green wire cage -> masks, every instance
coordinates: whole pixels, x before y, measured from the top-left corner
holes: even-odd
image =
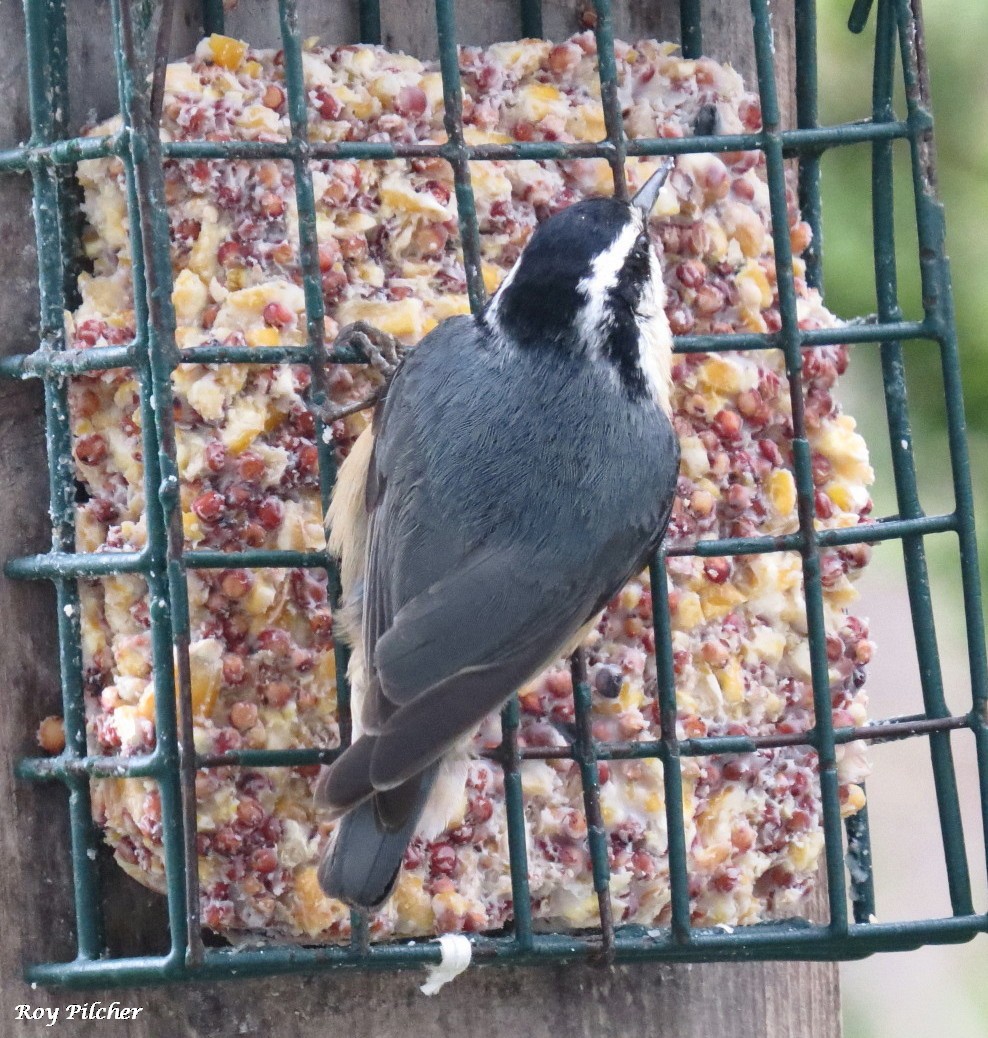
[[[312,404],[326,402],[325,363],[361,360],[326,348],[310,159],[442,157],[453,167],[469,298],[475,313],[485,300],[469,163],[478,159],[603,157],[622,186],[627,156],[758,150],[765,153],[778,268],[781,330],[767,334],[679,336],[678,352],[781,349],[791,385],[799,530],[786,536],[706,540],[689,550],[704,557],[787,551],[801,555],[816,721],[808,732],[752,738],[730,736],[678,739],[670,622],[664,608],[654,611],[662,738],[615,751],[591,737],[589,686],[578,662],[574,664],[576,739],[571,750],[582,777],[600,925],[595,933],[535,933],[529,906],[516,701],[505,709],[500,761],[505,779],[515,920],[504,935],[470,937],[477,963],[531,964],[585,960],[850,959],[932,943],[963,942],[988,929],[988,916],[975,910],[949,734],[965,728],[976,740],[982,823],[988,833],[988,679],[969,465],[942,208],[937,198],[921,19],[917,0],[878,0],[871,119],[828,127],[817,123],[815,0],[796,0],[797,128],[781,130],[769,1],[750,0],[763,128],[758,132],[679,139],[625,139],[617,96],[611,4],[593,3],[607,138],[592,146],[539,143],[470,147],[463,134],[454,0],[434,0],[448,142],[434,145],[309,141],[296,0],[277,0],[292,137],[285,142],[159,142],[156,127],[168,49],[149,31],[155,4],[112,0],[112,26],[122,130],[108,137],[72,137],[68,129],[66,0],[25,0],[31,139],[0,154],[0,172],[32,177],[40,286],[40,340],[36,352],[0,360],[0,376],[43,381],[53,529],[51,552],[7,561],[8,577],[55,583],[66,747],[59,757],[23,759],[17,769],[24,781],[60,781],[68,790],[77,944],[74,962],[30,965],[26,978],[39,984],[98,985],[197,980],[347,967],[394,970],[437,962],[441,953],[436,943],[396,941],[371,945],[357,915],[348,947],[281,945],[244,949],[205,947],[201,938],[194,783],[197,770],[227,764],[273,767],[327,762],[337,750],[236,751],[204,758],[193,750],[186,571],[196,568],[321,567],[336,588],[334,564],[327,554],[251,549],[231,554],[183,547],[170,375],[179,362],[257,363],[249,347],[177,348],[162,164],[165,159],[285,159],[294,167],[309,345],[267,349],[263,360],[312,365]],[[679,759],[800,744],[818,753],[829,913],[827,922],[785,921],[726,929],[691,927]],[[834,728],[831,711],[819,554],[826,547],[891,540],[901,543],[921,679],[924,711],[855,728]],[[842,742],[925,739],[931,753],[951,916],[875,923],[867,812],[841,822],[835,750]],[[863,528],[814,530],[814,488],[799,385],[804,348],[847,343],[879,350],[898,512]],[[820,159],[826,150],[859,144],[871,146],[877,316],[836,328],[804,331],[798,325],[786,212],[785,163],[798,162],[799,206],[820,241]],[[86,554],[74,550],[74,485],[66,378],[85,371],[132,367],[140,381],[148,537],[143,551]],[[77,581],[117,573],[141,574],[147,580],[156,687],[157,747],[141,756],[97,756],[87,753]],[[160,789],[170,943],[168,954],[108,957],[105,950],[96,859],[99,836],[90,816],[90,778],[122,774],[155,779]],[[126,169],[137,335],[130,344],[66,351],[63,315],[77,276],[73,168],[82,159],[117,156]],[[601,819],[596,762],[620,755],[659,758],[664,766],[672,907],[671,925],[658,929],[614,925],[609,913],[607,844]],[[943,514],[924,514],[917,487],[901,344],[909,339],[936,345],[942,365],[955,508]],[[957,538],[973,700],[968,713],[952,714],[945,701],[923,538],[937,533]],[[898,304],[893,239],[892,156],[896,140],[909,145],[923,300],[922,320],[904,320]],[[681,41],[687,58],[703,53],[703,28],[699,0],[680,0]],[[359,3],[360,41],[381,42],[381,17],[377,0]],[[318,434],[322,504],[327,505],[335,471],[332,445]],[[521,0],[522,34],[542,35],[540,0]],[[206,33],[224,30],[221,0],[203,0],[201,25]],[[667,578],[662,554],[650,564],[653,589],[662,602]],[[851,30],[862,30],[872,3],[858,0],[851,15]],[[808,257],[807,278],[819,285],[822,259],[816,249]],[[895,112],[898,65],[905,90],[905,116]],[[346,672],[344,649],[337,647],[339,675]],[[172,4],[158,5],[167,24]]]

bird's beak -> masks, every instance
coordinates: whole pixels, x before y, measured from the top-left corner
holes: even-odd
[[[674,159],[670,156],[665,158],[660,166],[632,198],[632,204],[642,210],[646,216],[650,215],[658,196],[674,164]]]

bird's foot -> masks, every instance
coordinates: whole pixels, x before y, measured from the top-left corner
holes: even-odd
[[[348,325],[341,329],[334,343],[334,348],[352,347],[360,351],[366,359],[366,364],[381,376],[382,382],[358,399],[338,404],[328,403],[320,409],[320,416],[327,425],[354,413],[374,406],[385,394],[391,379],[401,364],[408,348],[393,336],[366,322],[360,321]]]
[[[340,331],[334,344],[335,347],[354,347],[362,352],[367,359],[367,363],[382,375],[386,381],[390,380],[401,363],[408,348],[395,337],[364,321],[358,321],[343,327]]]

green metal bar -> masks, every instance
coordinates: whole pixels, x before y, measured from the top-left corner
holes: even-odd
[[[907,533],[930,534],[956,531],[957,519],[954,514],[906,519],[885,518],[872,523],[864,523],[854,527],[819,530],[813,535],[819,547],[830,547],[861,543],[876,543],[900,538]],[[798,532],[793,534],[704,540],[667,549],[666,554],[671,557],[683,555],[706,557],[733,556],[799,550],[804,542],[804,535]]]
[[[16,769],[19,776],[30,781],[64,780],[77,776],[110,777],[158,777],[167,773],[168,763],[155,751],[150,754],[127,756],[69,756],[25,758],[18,762]],[[975,727],[971,714],[931,719],[922,714],[876,720],[864,726],[835,728],[833,741],[839,745],[861,740],[871,743],[882,743]],[[230,767],[257,768],[302,767],[333,762],[343,750],[311,747],[275,750],[241,750],[197,755],[196,769]],[[760,750],[785,747],[813,747],[817,737],[813,728],[800,732],[755,736],[711,736],[678,740],[677,747],[680,756],[701,757],[725,754],[749,754]],[[483,755],[505,767],[507,756],[517,763],[530,760],[580,760],[583,751],[577,747],[513,747],[507,742]],[[663,759],[668,752],[662,739],[594,745],[594,759],[605,761],[651,759]],[[520,846],[519,875],[528,875],[523,842]],[[510,817],[523,819],[523,812]]]
[[[0,360],[0,377],[15,379],[52,376],[63,377],[101,370],[130,367],[134,362],[135,351],[129,346],[110,346],[88,350],[72,350],[56,352],[44,347],[30,354],[8,355]]]
[[[301,551],[276,549],[251,549],[235,552],[201,549],[186,553],[186,566],[191,569],[266,568],[325,568],[327,563],[326,552]]]
[[[313,159],[390,159],[435,156],[450,159],[461,153],[454,145],[429,143],[347,142],[312,142],[302,145],[293,141],[222,141],[195,140],[161,142],[161,152],[166,159],[293,159],[304,151]],[[125,155],[128,151],[127,130],[110,135],[67,139],[44,145],[27,145],[0,151],[0,172],[26,172],[36,165],[76,165],[79,161]],[[907,121],[878,124],[865,120],[843,124],[784,131],[780,134],[787,157],[882,139],[906,139],[910,133]],[[498,159],[508,161],[527,159],[612,158],[613,152],[607,140],[597,143],[525,142],[510,144],[463,145],[462,153],[469,160]],[[638,138],[626,141],[626,154],[655,156],[759,149],[762,137],[757,133],[679,138]]]
[[[521,36],[528,38],[541,38],[544,34],[542,4],[542,0],[520,0]]]
[[[518,746],[519,708],[517,697],[513,697],[502,711],[502,742],[499,748],[504,777],[510,872],[512,893],[514,945],[525,952],[531,948],[533,939],[523,794],[520,767],[521,757]]]
[[[126,144],[123,135],[116,134],[102,137],[70,138],[43,144],[33,144],[0,150],[0,172],[25,172],[38,165],[74,165],[83,160],[111,157],[125,152]]]
[[[867,24],[873,4],[873,0],[855,0],[848,21],[848,30],[855,34],[859,34],[863,31]]]
[[[667,928],[646,930],[641,927],[623,927],[616,931],[615,962],[622,963],[651,961],[688,962],[791,960],[822,961],[862,958],[880,951],[908,951],[923,946],[962,943],[985,931],[985,916],[974,915],[921,921],[850,925],[847,936],[835,937],[826,926],[795,921],[736,928],[731,934],[717,928],[696,929],[689,947],[678,944]],[[346,947],[303,947],[288,945],[271,947],[207,949],[202,966],[192,971],[170,957],[138,957],[29,967],[27,979],[35,984],[82,988],[130,986],[160,982],[194,982],[329,970],[347,966],[378,971],[417,969],[438,962],[441,954],[437,942],[420,941],[408,943],[378,944],[357,955]],[[472,958],[477,963],[498,966],[539,966],[593,961],[600,954],[597,940],[579,935],[536,934],[530,949],[518,950],[510,937],[471,936]],[[737,938],[744,931],[744,942]]]
[[[4,571],[10,578],[29,580],[148,572],[150,560],[146,549],[139,552],[66,553],[54,552],[12,559],[5,564]],[[921,516],[904,519],[889,517],[854,527],[819,530],[814,535],[818,546],[831,547],[862,543],[877,543],[901,538],[907,534],[923,536],[959,530],[959,520],[955,512],[945,515]],[[273,549],[250,549],[230,552],[206,549],[185,552],[184,562],[186,569],[273,568],[325,568],[326,553]],[[804,542],[801,532],[777,536],[761,536],[704,540],[667,549],[667,556],[721,557],[798,550]]]
[[[800,129],[814,129],[818,127],[818,80],[816,0],[795,0],[795,32],[796,66],[800,73],[796,77],[796,106],[797,124]],[[822,221],[820,187],[820,154],[810,152],[800,156],[798,167],[798,188],[802,217],[810,224],[813,233],[811,243],[803,255],[806,265],[806,281],[811,287],[820,288],[822,279]]]
[[[311,170],[304,149],[292,158],[298,216],[300,261],[306,310],[307,339],[312,376],[308,399],[315,416],[315,440],[318,452],[320,493],[323,515],[328,507],[337,468],[330,429],[323,424],[321,413],[328,400],[328,380],[327,367],[332,358],[325,342],[325,315],[318,255],[317,223]],[[285,59],[284,64],[292,142],[300,149],[308,141],[307,103],[296,0],[279,0],[279,25]],[[352,729],[348,679],[349,652],[342,640],[333,640],[336,666],[337,704],[341,743],[343,747],[349,745]],[[338,608],[341,588],[335,561],[325,551],[321,553],[321,565],[327,575],[329,600],[334,611]],[[367,920],[360,912],[352,911],[351,916],[351,946],[360,949],[367,941]]]
[[[680,29],[681,47],[684,57],[691,59],[700,58],[703,54],[702,29],[702,6],[700,0],[680,0]]]
[[[125,158],[133,265],[135,324],[147,328],[147,350],[138,356],[135,368],[139,375],[149,562],[147,577],[153,665],[156,689],[155,716],[157,746],[166,764],[159,786],[172,953],[194,964],[201,960],[196,835],[195,768],[189,654],[188,598],[182,559],[184,540],[178,496],[179,480],[176,462],[171,370],[177,358],[174,337],[175,321],[171,303],[171,266],[168,226],[157,128],[149,123],[149,83],[140,71],[130,0],[112,0],[118,87],[122,118],[130,131],[131,151]]]
[[[301,767],[319,764],[330,764],[341,754],[342,748],[329,749],[317,748],[297,748],[278,750],[245,750],[231,751],[220,754],[200,754],[197,758],[197,768],[233,767],[256,768],[281,767]]]
[[[594,0],[593,5],[596,16],[595,33],[598,55],[598,74],[608,150],[607,158],[612,172],[615,197],[624,200],[628,199],[628,189],[625,171],[625,162],[627,153],[621,105],[618,96],[618,83],[613,30],[613,18],[610,0]]]
[[[499,144],[464,145],[462,149],[451,143],[343,141],[337,142],[310,142],[304,148],[312,159],[390,159],[435,156],[452,161],[462,153],[469,160],[565,159],[577,157],[613,158],[613,146],[606,140],[597,143],[527,142]],[[790,130],[780,133],[787,157],[811,150],[820,151],[879,139],[908,137],[908,123],[874,125],[868,120],[830,126]],[[203,140],[162,143],[163,154],[169,158],[209,158],[292,159],[304,149],[294,141],[234,141],[214,142]],[[680,138],[637,138],[626,141],[627,155],[658,155],[753,150],[760,148],[761,138],[757,132]]]
[[[359,41],[363,43],[378,45],[382,42],[382,30],[380,6],[380,0],[359,0]]]
[[[25,378],[42,377],[47,374],[67,375],[132,366],[138,350],[146,347],[141,340],[130,346],[103,347],[55,353],[43,348],[29,354],[16,354],[0,358],[0,378]],[[851,323],[799,332],[801,346],[852,345],[883,342],[892,337],[900,340],[935,339],[939,332],[928,322],[903,321],[883,322]],[[241,347],[216,344],[183,348],[180,352],[181,363],[299,364],[312,363],[312,352],[307,346]],[[674,338],[674,351],[683,354],[779,349],[781,340],[776,333],[731,333],[712,335],[680,336]],[[328,358],[330,363],[354,364],[366,362],[366,358],[353,347],[334,347]]]
[[[63,754],[57,757],[27,758],[18,761],[15,771],[19,778],[29,781],[69,780],[74,778],[91,777],[113,778],[122,776],[159,778],[165,774],[165,766],[159,753],[125,756],[89,757]]]
[[[62,0],[25,0],[25,14],[32,144],[46,146],[66,132],[68,114],[65,102],[67,66],[64,58],[65,10]],[[62,224],[68,213],[63,181],[52,167],[36,166],[32,169],[34,218],[39,279],[41,341],[52,351],[64,350],[65,279]],[[95,855],[98,838],[92,821],[89,782],[78,775],[69,781],[69,815],[78,959],[91,960],[101,955],[105,947]],[[44,398],[53,552],[72,552],[75,538],[74,469],[66,383],[46,378]],[[67,757],[83,757],[87,750],[85,707],[83,693],[79,594],[74,581],[64,578],[56,581],[58,637],[62,701]]]
[[[448,139],[448,158],[453,170],[467,291],[472,313],[477,314],[482,310],[487,299],[482,275],[480,242],[475,203],[468,161],[469,153],[464,140],[462,113],[462,95],[453,0],[435,0],[437,31],[444,103],[444,123]]]
[[[592,709],[591,690],[587,679],[585,651],[579,648],[573,655],[571,663],[576,729],[573,751],[580,770],[585,812],[588,830],[588,844],[591,862],[592,881],[597,898],[601,932],[601,952],[599,962],[609,965],[614,959],[614,926],[611,902],[608,851],[608,835],[604,825],[599,796],[599,777],[596,752],[592,732]]]
[[[870,830],[867,801],[860,810],[845,821],[845,829],[847,840],[847,864],[850,881],[850,892],[854,921],[859,924],[872,922],[876,909]]]
[[[61,579],[102,576],[123,573],[147,573],[149,566],[149,557],[146,550],[138,552],[75,553],[66,551],[54,551],[49,553],[12,559],[5,564],[4,571],[9,578],[26,580],[49,579],[57,581]]]
[[[685,834],[679,740],[677,734],[677,704],[671,628],[668,606],[668,584],[664,554],[660,552],[649,563],[650,584],[653,603],[653,628],[655,639],[656,676],[660,716],[661,739],[655,754],[662,760],[668,842],[668,863],[670,890],[672,932],[677,942],[685,946],[692,942],[688,870],[689,866]]]
[[[225,14],[222,0],[202,0],[202,24],[204,36],[214,33],[223,34],[225,30]]]
[[[908,533],[901,538],[906,577],[925,711],[930,718],[945,717],[950,713],[945,700],[924,544],[920,536]],[[915,468],[902,347],[894,340],[881,344],[881,359],[894,483],[900,516],[906,519],[922,515]],[[970,882],[955,773],[949,733],[937,733],[930,737],[930,751],[951,904],[955,915],[966,915],[973,911]],[[873,146],[873,221],[876,289],[880,317],[896,320],[900,315],[897,297],[897,276],[894,243],[893,159],[891,142],[876,142]],[[892,117],[896,36],[896,19],[891,0],[882,0],[878,7],[875,49],[873,115],[875,121]]]
[[[836,762],[819,551],[814,535],[815,523],[814,489],[810,448],[806,433],[802,379],[802,362],[787,212],[784,156],[779,132],[780,115],[776,90],[771,18],[767,0],[751,0],[757,74],[763,121],[763,130],[777,272],[782,344],[790,394],[793,428],[792,448],[800,531],[804,538],[801,555],[813,695],[827,871],[830,926],[835,933],[844,933],[848,927],[838,780]]]
[[[952,481],[957,511],[963,597],[973,701],[974,732],[979,768],[983,838],[988,847],[988,666],[975,519],[976,510],[973,492],[950,271],[946,253],[946,231],[944,211],[937,192],[929,86],[921,44],[923,37],[919,5],[897,5],[900,49],[909,122],[913,128],[910,150],[920,255],[922,294],[927,320],[940,326],[939,342],[947,408],[947,422]]]

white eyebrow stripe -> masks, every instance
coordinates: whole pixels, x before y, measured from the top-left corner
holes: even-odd
[[[593,263],[591,273],[579,282],[578,288],[585,294],[587,300],[579,316],[579,329],[586,345],[592,350],[600,332],[605,313],[608,292],[616,286],[620,272],[642,230],[640,222],[633,216],[608,248],[598,255]]]

